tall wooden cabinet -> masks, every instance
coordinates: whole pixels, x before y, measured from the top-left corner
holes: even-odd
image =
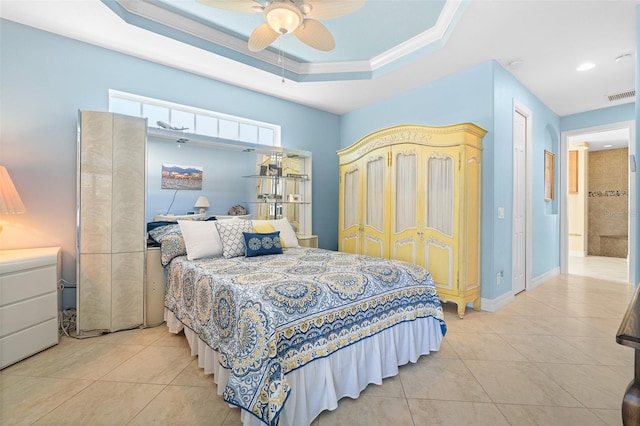
[[[79,336],[89,331],[115,331],[140,326],[144,323],[145,233],[146,156],[146,119],[103,112],[79,111],[78,169],[77,297],[77,329]]]
[[[455,302],[458,306],[458,314],[462,319],[467,302],[473,302],[475,310],[480,308],[480,278],[481,182],[482,139],[486,131],[471,123],[442,127],[406,125],[384,129],[366,136],[351,146],[338,152],[340,172],[339,250],[347,252],[401,260],[424,266],[430,271],[442,300]]]

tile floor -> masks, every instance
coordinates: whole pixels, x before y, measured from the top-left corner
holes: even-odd
[[[468,311],[463,321],[457,318],[455,304],[444,304],[448,330],[439,352],[423,357],[416,363],[402,367],[398,376],[385,380],[382,386],[370,385],[357,400],[343,398],[335,411],[323,413],[313,422],[314,426],[341,425],[581,425],[621,425],[620,406],[625,389],[633,376],[633,350],[615,343],[615,334],[634,289],[625,283],[575,275],[560,275],[532,290],[518,295],[513,303],[495,313]],[[63,338],[59,345],[0,371],[0,425],[175,425],[240,425],[239,409],[230,409],[216,393],[211,376],[204,376],[191,356],[184,335],[172,335],[161,327],[121,332],[90,339]]]

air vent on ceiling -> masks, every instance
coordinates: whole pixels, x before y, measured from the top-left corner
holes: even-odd
[[[616,94],[608,95],[608,98],[610,102],[616,101],[628,98],[635,97],[635,90],[628,90],[630,91],[621,92]]]

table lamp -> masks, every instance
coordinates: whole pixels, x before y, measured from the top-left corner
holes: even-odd
[[[0,214],[17,214],[24,213],[26,210],[24,205],[14,185],[8,172],[4,166],[0,166]],[[0,224],[0,234],[2,231],[2,224]]]
[[[200,214],[204,214],[206,210],[210,205],[208,200],[206,196],[199,196],[196,201],[193,208],[200,209],[199,212]]]

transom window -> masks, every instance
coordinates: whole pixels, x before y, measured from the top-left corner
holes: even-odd
[[[147,118],[149,127],[163,128],[165,123],[175,129],[182,129],[186,132],[206,136],[270,146],[281,146],[280,131],[280,126],[198,108],[113,90],[109,90],[109,111],[122,114]]]

